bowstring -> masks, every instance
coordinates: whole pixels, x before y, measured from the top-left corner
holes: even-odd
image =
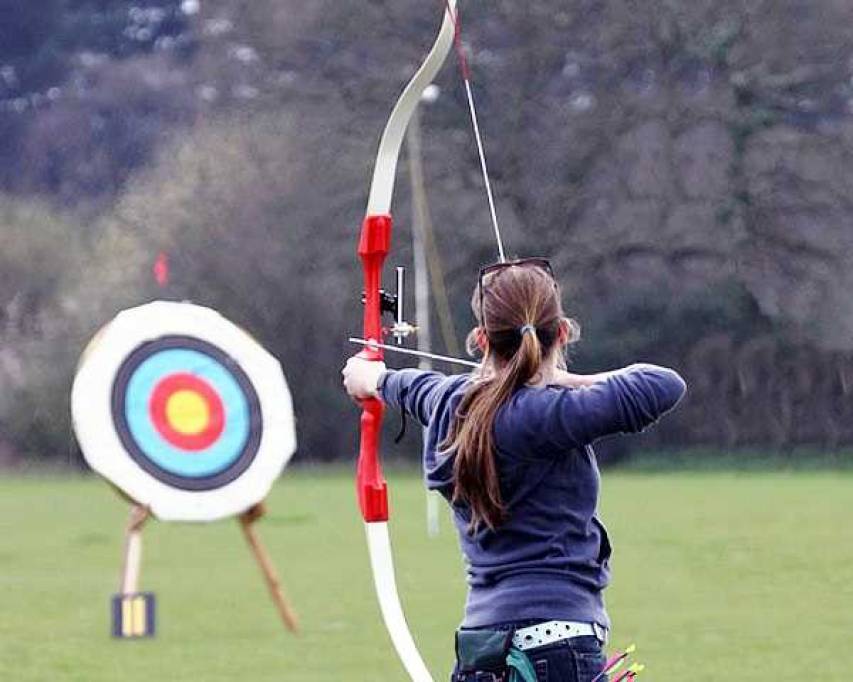
[[[465,53],[462,37],[461,21],[458,9],[454,11],[449,0],[442,0],[446,11],[453,22],[454,32],[454,46],[465,88],[470,118],[472,125],[476,143],[482,175],[487,196],[491,221],[497,244],[500,262],[506,262],[503,240],[499,225],[490,176],[487,163],[485,150],[474,99],[470,64]]]

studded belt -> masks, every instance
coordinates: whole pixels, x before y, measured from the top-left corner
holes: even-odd
[[[567,621],[558,621],[554,620],[540,623],[516,630],[513,636],[513,646],[522,651],[554,643],[562,640],[585,636],[594,636],[603,644],[607,642],[607,629],[602,627],[595,623],[590,623]]]

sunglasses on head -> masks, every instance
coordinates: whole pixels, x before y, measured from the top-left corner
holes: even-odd
[[[480,324],[484,324],[484,286],[485,278],[491,275],[494,275],[512,267],[529,267],[541,269],[545,272],[556,282],[556,280],[550,263],[548,259],[536,257],[499,262],[482,267],[479,271],[478,284],[478,289],[480,320]]]

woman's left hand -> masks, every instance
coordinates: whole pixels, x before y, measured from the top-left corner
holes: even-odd
[[[344,387],[350,397],[356,400],[361,400],[378,397],[378,381],[386,370],[385,362],[367,360],[358,356],[353,356],[347,362],[342,371]]]

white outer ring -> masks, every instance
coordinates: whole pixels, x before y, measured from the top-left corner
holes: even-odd
[[[72,388],[71,404],[74,429],[85,458],[91,467],[135,501],[149,507],[154,516],[165,521],[207,522],[239,514],[263,500],[297,447],[291,396],[279,362],[244,331],[212,309],[185,303],[156,301],[139,307],[123,311],[97,334],[83,354]],[[202,491],[180,490],[158,480],[142,469],[124,449],[113,423],[111,398],[114,379],[119,368],[131,352],[143,343],[168,335],[182,335],[195,337],[219,347],[241,367],[253,385],[259,399],[263,423],[261,440],[254,460],[238,478],[217,489]]]

